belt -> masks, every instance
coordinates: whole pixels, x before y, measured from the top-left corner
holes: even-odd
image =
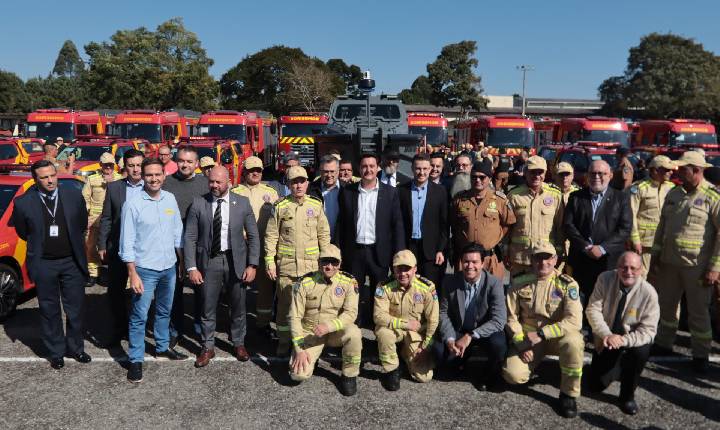
[[[213,258],[220,256],[222,256],[226,254],[230,253],[230,249],[228,249],[224,251],[220,251],[215,253],[210,254],[210,257]]]
[[[356,249],[367,249],[374,248],[375,246],[375,244],[360,244],[356,243],[355,245]]]

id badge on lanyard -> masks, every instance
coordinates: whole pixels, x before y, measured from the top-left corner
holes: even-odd
[[[55,217],[58,205],[59,194],[53,199],[55,203],[52,212],[46,203],[44,198],[41,198],[41,201],[45,207],[49,214],[51,218],[51,223],[49,227],[49,237],[59,237],[59,227],[55,221]]]

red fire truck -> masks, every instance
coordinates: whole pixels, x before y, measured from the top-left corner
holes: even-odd
[[[325,130],[329,121],[329,116],[325,113],[303,112],[294,112],[289,115],[281,116],[279,122],[279,150],[281,156],[291,153],[296,153],[300,160],[301,165],[313,169],[315,160],[314,149],[315,138],[312,136],[320,134]]]
[[[431,146],[448,145],[448,121],[442,113],[416,112],[408,112],[408,124],[409,134],[415,134],[424,136],[424,143]]]
[[[519,155],[524,148],[533,148],[535,140],[534,122],[519,115],[482,115],[475,118],[459,122],[455,129],[456,143],[478,145],[481,141],[493,156],[498,154],[500,148],[506,148],[507,155]]]
[[[116,115],[113,119],[109,134],[115,136],[127,139],[144,139],[153,144],[166,144],[173,145],[178,142],[181,137],[187,136],[187,119],[176,112],[160,112],[152,110],[127,110]]]
[[[213,111],[202,114],[195,129],[194,136],[213,139],[232,140],[239,144],[238,154],[254,154],[264,160],[265,165],[270,165],[274,160],[275,145],[272,136],[272,127],[274,120],[271,115],[260,112],[255,112],[223,110],[221,111]]]
[[[710,123],[702,120],[688,119],[670,119],[668,120],[649,120],[641,121],[638,125],[638,130],[636,138],[633,143],[638,146],[650,145],[657,146],[670,146],[668,147],[687,145],[717,145],[717,136],[715,127]]]
[[[566,118],[562,119],[553,140],[562,143],[574,143],[580,141],[588,141],[602,143],[617,143],[623,147],[630,148],[629,135],[629,129],[627,123],[618,118],[613,118],[598,116],[592,116],[584,118]]]
[[[54,142],[58,137],[62,137],[64,141],[68,143],[79,137],[83,137],[102,134],[104,133],[106,123],[104,118],[98,112],[88,111],[76,111],[69,109],[61,109],[40,109],[28,114],[27,119],[27,133],[28,137],[34,137]]]

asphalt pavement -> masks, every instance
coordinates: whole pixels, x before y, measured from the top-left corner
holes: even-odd
[[[19,307],[15,315],[2,325],[0,341],[0,429],[35,428],[214,428],[261,429],[294,427],[331,429],[362,428],[376,429],[463,428],[557,428],[668,429],[679,428],[720,429],[720,346],[715,342],[710,373],[699,377],[691,371],[687,355],[688,335],[681,332],[676,357],[654,357],[644,374],[636,396],[641,412],[633,417],[624,415],[614,403],[620,387],[616,382],[605,393],[598,395],[584,393],[578,401],[579,416],[571,420],[562,419],[553,409],[558,395],[559,368],[554,358],[546,359],[527,387],[507,388],[501,393],[479,392],[467,377],[440,372],[429,384],[414,383],[405,373],[399,392],[388,393],[379,385],[380,369],[372,333],[365,330],[364,359],[356,397],[341,397],[336,386],[340,376],[338,350],[330,350],[321,361],[313,378],[298,386],[290,386],[285,363],[272,356],[273,346],[251,331],[246,343],[254,358],[250,362],[240,363],[230,355],[230,344],[227,340],[227,316],[221,318],[218,337],[218,356],[207,368],[195,369],[192,362],[200,347],[193,338],[184,339],[178,349],[190,355],[189,360],[178,362],[155,360],[152,356],[152,339],[149,335],[143,383],[134,385],[126,381],[125,342],[122,349],[107,350],[100,347],[108,335],[107,309],[102,286],[87,289],[86,324],[86,351],[94,358],[91,364],[81,364],[67,358],[65,369],[53,370],[45,359],[40,334],[37,300],[30,296]],[[185,292],[186,309],[191,309],[191,293]]]

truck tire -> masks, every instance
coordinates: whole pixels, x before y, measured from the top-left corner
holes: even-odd
[[[19,285],[20,279],[15,269],[8,265],[0,263],[0,321],[3,321],[9,317],[14,311],[17,305],[19,294]]]

